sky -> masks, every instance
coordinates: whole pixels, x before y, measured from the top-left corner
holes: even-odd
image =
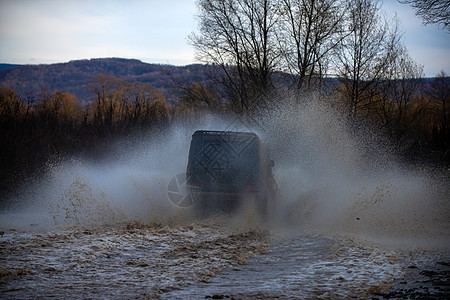
[[[187,36],[197,30],[196,9],[196,0],[33,0],[0,0],[0,63],[29,64],[46,64],[81,59],[108,57],[135,58],[145,62],[181,65],[195,63],[194,50],[188,43]],[[383,8],[391,17],[396,13],[401,22],[404,33],[404,41],[412,58],[424,68],[425,76],[432,77],[442,70],[450,75],[450,34],[434,25],[423,26],[421,20],[417,18],[409,5],[400,4],[395,0],[384,0]]]

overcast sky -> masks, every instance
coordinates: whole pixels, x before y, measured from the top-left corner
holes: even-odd
[[[62,62],[79,59],[110,57],[136,58],[145,62],[183,65],[195,62],[193,48],[187,44],[187,35],[197,29],[195,0],[23,0],[0,0],[0,63],[34,64]],[[395,0],[385,0],[383,8],[391,15],[396,11],[405,31],[405,42],[414,60],[424,66],[425,76],[435,76],[441,69],[450,75],[450,34],[438,29],[435,25],[424,27],[409,6],[400,4]]]

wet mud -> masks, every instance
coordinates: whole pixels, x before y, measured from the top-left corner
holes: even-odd
[[[257,227],[231,226],[222,220],[208,220],[183,223],[153,223],[145,224],[137,221],[119,225],[61,229],[45,232],[20,232],[6,229],[0,237],[0,298],[16,299],[49,298],[105,298],[220,299],[289,298],[316,299],[354,298],[371,299],[426,298],[441,299],[449,297],[449,254],[444,251],[411,251],[387,249],[347,238],[329,237],[293,231],[266,230]]]
[[[413,264],[403,267],[404,275],[394,281],[393,288],[384,293],[374,293],[374,299],[450,299],[450,266],[449,261],[434,261],[430,260],[426,262],[422,262],[417,265]]]
[[[280,237],[275,235],[271,237],[270,249],[268,253],[251,258],[248,264],[230,268],[207,284],[199,283],[192,285],[185,289],[164,294],[163,299],[193,297],[199,299],[357,299],[428,299],[444,299],[449,297],[448,281],[449,269],[438,271],[418,271],[416,275],[409,272],[413,263],[417,270],[431,269],[435,270],[434,261],[441,259],[450,259],[448,255],[436,252],[389,250],[348,239],[337,238],[333,239],[315,235],[299,235],[295,237]],[[424,288],[428,281],[417,275],[426,273],[437,275],[433,288]],[[410,286],[409,290],[400,290],[400,284]],[[441,268],[449,265],[444,262],[439,262]]]
[[[174,289],[180,289],[196,282],[207,282],[230,266],[245,264],[250,257],[267,251],[267,233],[260,230],[231,231],[223,229],[221,225],[205,221],[201,223],[176,225],[131,223],[121,226],[61,230],[43,233],[32,233],[9,231],[4,232],[0,240],[0,297],[25,299],[45,297],[70,298],[156,298]]]

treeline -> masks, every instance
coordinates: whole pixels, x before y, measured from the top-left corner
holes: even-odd
[[[450,144],[450,124],[449,120],[450,112],[449,104],[450,98],[450,78],[442,71],[427,84],[422,78],[396,78],[380,80],[371,83],[371,87],[360,92],[358,96],[357,110],[350,112],[348,118],[353,127],[369,126],[374,130],[388,137],[402,155],[406,158],[418,161],[429,158],[436,163],[449,164],[450,160],[449,148]],[[338,87],[333,96],[341,107],[343,111],[348,110],[348,99],[351,92],[348,85],[343,84]]]
[[[29,95],[25,98],[20,98],[13,89],[5,87],[0,88],[0,192],[5,192],[25,178],[35,175],[52,156],[60,156],[77,153],[84,151],[89,155],[101,155],[108,149],[107,145],[118,136],[125,135],[141,130],[161,128],[169,123],[174,117],[179,109],[168,104],[163,94],[147,83],[131,82],[109,75],[100,75],[92,80],[87,87],[94,100],[88,107],[82,107],[75,96],[71,94],[57,91],[51,92],[44,88],[36,95]]]

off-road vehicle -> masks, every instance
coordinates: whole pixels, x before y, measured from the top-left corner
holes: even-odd
[[[231,213],[247,202],[252,201],[257,212],[266,218],[270,212],[276,193],[276,184],[272,172],[273,163],[266,148],[255,133],[247,132],[212,131],[196,131],[192,136],[186,173],[187,183],[193,199],[195,211],[200,215],[205,216],[219,211]]]

